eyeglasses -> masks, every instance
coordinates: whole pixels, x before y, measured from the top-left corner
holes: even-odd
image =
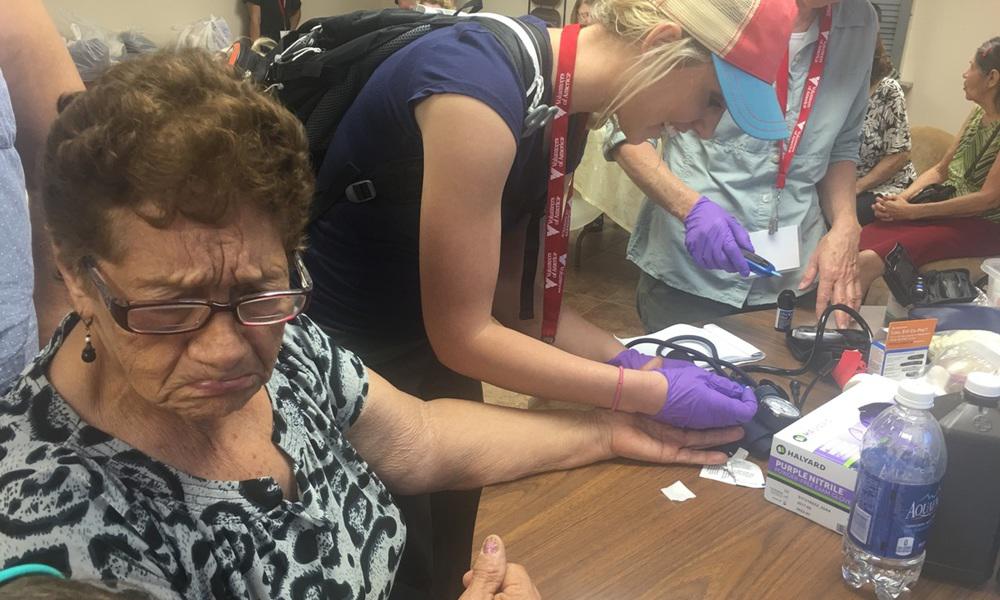
[[[239,323],[245,326],[263,326],[284,323],[292,320],[307,308],[313,284],[300,255],[296,252],[290,260],[296,267],[301,289],[259,292],[234,298],[227,304],[206,300],[184,299],[165,301],[149,301],[129,302],[114,297],[105,278],[92,257],[83,257],[83,263],[115,322],[122,328],[132,333],[161,335],[185,333],[199,329],[206,325],[214,314],[221,312],[231,312]]]

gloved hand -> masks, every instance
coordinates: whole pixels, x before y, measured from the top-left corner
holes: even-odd
[[[707,371],[688,361],[664,359],[663,366],[658,369],[668,380],[667,398],[665,404],[653,418],[658,421],[684,428],[703,429],[730,426],[745,423],[752,419],[757,409],[757,400],[752,389],[729,379]]]
[[[606,363],[612,366],[619,366],[629,369],[641,370],[648,362],[655,360],[655,357],[643,354],[636,350],[631,348],[627,348]]]
[[[711,269],[720,269],[730,272],[736,272],[745,277],[749,276],[750,270],[747,261],[742,255],[741,248],[752,251],[754,250],[747,231],[737,220],[724,209],[703,195],[695,204],[685,219],[685,246],[695,263],[704,268]]]

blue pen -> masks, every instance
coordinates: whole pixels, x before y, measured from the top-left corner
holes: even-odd
[[[761,276],[770,277],[780,276],[780,272],[777,272],[773,264],[756,254],[746,249],[740,249],[747,261],[751,271]]]

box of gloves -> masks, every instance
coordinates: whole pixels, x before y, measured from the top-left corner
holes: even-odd
[[[766,499],[840,533],[845,530],[853,497],[862,438],[869,424],[884,409],[892,405],[898,382],[878,375],[860,374],[851,379],[844,392],[774,435],[768,464],[765,491]]]

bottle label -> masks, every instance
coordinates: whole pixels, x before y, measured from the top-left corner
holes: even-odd
[[[848,535],[855,544],[870,553],[883,558],[904,559],[915,557],[924,552],[926,541],[939,501],[938,492],[940,483],[916,485],[903,484],[885,481],[862,469],[858,475],[854,507],[850,515],[848,526]]]
[[[778,308],[776,310],[775,329],[781,331],[787,331],[790,327],[794,312],[794,309],[784,309]]]

